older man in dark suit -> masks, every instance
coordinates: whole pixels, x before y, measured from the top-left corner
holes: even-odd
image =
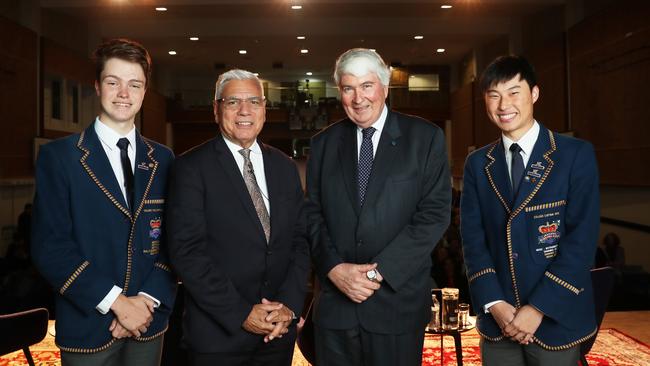
[[[366,49],[352,49],[341,55],[337,61],[334,77],[340,91],[343,106],[348,118],[334,124],[313,138],[307,172],[307,181],[313,258],[321,287],[315,301],[314,315],[317,365],[420,365],[425,325],[430,318],[431,291],[431,251],[449,224],[451,191],[448,165],[443,132],[435,125],[423,119],[394,112],[385,105],[391,72],[377,53]]]
[[[191,365],[290,365],[294,348],[296,314],[301,314],[309,268],[309,252],[302,210],[304,196],[295,164],[283,153],[258,141],[257,137],[265,121],[265,100],[261,83],[254,74],[241,70],[231,70],[218,77],[213,111],[221,133],[213,139],[183,154],[174,165],[170,190],[168,222],[171,261],[186,287],[186,305],[183,322],[185,344],[189,349]]]

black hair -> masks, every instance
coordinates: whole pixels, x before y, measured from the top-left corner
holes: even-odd
[[[525,80],[531,89],[537,85],[537,78],[533,67],[524,57],[515,55],[499,56],[487,66],[482,75],[479,84],[480,90],[482,94],[495,85],[504,82],[508,81],[518,75],[520,76],[520,80]]]

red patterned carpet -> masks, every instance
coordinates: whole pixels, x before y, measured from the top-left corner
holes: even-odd
[[[645,344],[614,329],[602,329],[591,352],[586,356],[590,366],[650,366],[650,346]],[[452,337],[445,337],[444,344],[444,364],[441,364],[440,355],[440,336],[426,336],[422,366],[439,366],[456,365],[456,359],[453,341]],[[49,366],[60,365],[59,352],[54,343],[52,337],[48,335],[44,341],[30,348],[36,364],[42,366]],[[464,365],[471,366],[481,365],[478,343],[480,337],[474,332],[464,333],[462,338],[463,346],[463,359]],[[0,357],[0,366],[22,366],[28,364],[21,350],[11,354]],[[309,366],[296,347],[293,366]]]

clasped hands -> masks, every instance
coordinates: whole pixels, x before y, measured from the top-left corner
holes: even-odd
[[[128,297],[121,293],[111,306],[111,309],[116,316],[111,323],[109,330],[114,338],[139,337],[146,332],[153,318],[153,314],[155,310],[155,305],[154,301],[144,295],[140,295]]]
[[[336,287],[355,303],[361,303],[366,300],[371,296],[380,288],[383,277],[377,272],[377,282],[369,280],[366,275],[367,272],[377,268],[377,263],[367,264],[340,263],[330,270],[328,277]]]
[[[503,335],[518,343],[525,345],[530,343],[543,318],[544,314],[531,305],[525,305],[518,310],[510,304],[506,302],[500,302],[493,305],[489,308],[490,312],[502,331]]]
[[[288,329],[293,319],[294,313],[287,307],[279,302],[273,302],[263,298],[261,304],[255,304],[242,326],[247,331],[254,334],[264,335],[264,342],[267,343],[276,338],[280,338],[289,331]]]

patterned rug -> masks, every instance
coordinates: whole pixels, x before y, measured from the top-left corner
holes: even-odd
[[[591,352],[586,356],[590,366],[650,366],[650,346],[645,344],[614,329],[601,329]],[[452,337],[444,337],[444,363],[441,365],[440,354],[440,337],[428,335],[425,341],[422,366],[446,366],[456,365],[456,358],[454,345]],[[40,366],[60,366],[60,354],[54,343],[53,338],[49,336],[40,343],[29,348],[36,364]],[[463,351],[463,361],[465,366],[481,366],[479,347],[479,336],[474,332],[469,332],[462,335]],[[22,366],[28,364],[21,350],[13,353],[0,357],[0,366]],[[296,346],[294,357],[293,366],[310,366]]]

